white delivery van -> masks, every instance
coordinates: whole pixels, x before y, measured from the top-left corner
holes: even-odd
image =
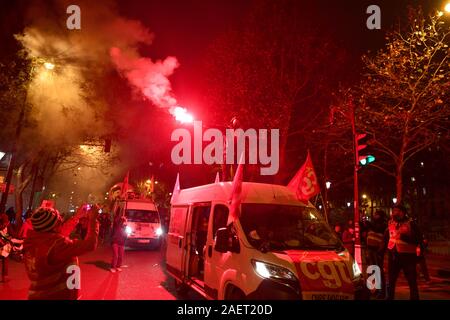
[[[242,196],[241,213],[238,219],[232,219],[229,214],[229,201],[232,188],[232,182],[223,182],[182,190],[172,202],[167,242],[166,263],[168,274],[174,279],[178,290],[194,289],[207,299],[317,299],[322,300],[335,299],[340,300],[357,298],[358,293],[363,291],[363,280],[358,266],[319,212],[310,204],[299,202],[294,193],[285,186],[244,182],[242,186]]]
[[[129,199],[125,200],[118,200],[113,210],[114,215],[120,214],[125,216],[127,220],[126,232],[128,236],[126,242],[126,247],[141,247],[145,246],[155,248],[159,248],[161,244],[161,237],[163,233],[160,216],[156,206],[152,201],[145,199]]]

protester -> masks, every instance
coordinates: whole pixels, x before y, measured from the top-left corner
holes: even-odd
[[[113,255],[112,260],[111,267],[110,271],[113,273],[122,271],[122,266],[124,254],[124,249],[127,236],[126,232],[126,228],[127,220],[125,216],[118,213],[114,218],[113,224],[112,235],[112,247]]]
[[[425,280],[425,282],[430,283],[431,281],[426,262],[425,253],[427,249],[428,245],[428,239],[423,234],[422,239],[422,240],[420,244],[420,252],[418,257],[418,261],[420,269],[421,272]]]
[[[110,231],[111,226],[111,222],[110,218],[109,213],[105,212],[102,212],[99,217],[100,225],[100,231],[99,238],[102,242],[103,243],[107,237]]]
[[[69,288],[67,284],[68,277],[72,274],[67,272],[69,266],[78,266],[78,256],[87,252],[95,249],[97,244],[98,228],[97,221],[98,209],[97,205],[90,208],[86,206],[82,206],[73,217],[64,223],[62,217],[56,209],[50,208],[38,208],[32,215],[31,220],[33,227],[29,232],[24,244],[24,258],[27,274],[31,282],[28,298],[31,300],[75,300],[80,298],[79,288]],[[88,216],[89,225],[86,240],[72,240],[67,238],[81,217]]]
[[[10,207],[6,210],[6,214],[10,223],[13,223],[15,219],[15,212],[14,207]]]
[[[336,224],[334,228],[334,230],[340,240],[342,240],[342,229],[340,224]]]
[[[347,227],[344,231],[342,235],[342,239],[344,247],[345,247],[352,256],[354,256],[355,235],[355,233],[354,235],[353,220],[349,220]]]
[[[86,238],[88,230],[89,225],[89,221],[87,217],[81,217],[79,220],[79,221],[75,228],[75,233],[78,235],[79,239],[85,240],[84,239]]]
[[[378,290],[377,297],[381,299],[385,298],[385,289],[384,266],[384,260],[385,250],[384,235],[387,229],[386,216],[383,210],[377,210],[373,216],[372,222],[368,225],[366,241],[367,249],[367,265],[375,265],[380,268],[381,276],[381,289]]]
[[[8,274],[8,267],[9,263],[8,258],[10,250],[11,250],[10,245],[7,240],[7,228],[9,224],[9,219],[7,215],[3,213],[3,214],[0,215],[0,241],[1,253],[0,258],[2,263],[1,276],[1,282],[5,282],[9,281]]]
[[[401,270],[403,270],[410,289],[410,300],[419,300],[419,294],[417,282],[417,273],[416,269],[417,259],[417,253],[420,249],[420,245],[422,238],[420,231],[417,225],[408,217],[406,208],[401,205],[396,205],[393,210],[391,219],[388,224],[388,228],[385,237],[387,243],[388,255],[388,272],[387,299],[392,300],[395,296],[395,289],[397,279]]]
[[[19,232],[19,238],[24,239],[27,237],[29,231],[33,229],[32,222],[31,223],[32,210],[30,209],[29,208],[26,212],[25,216],[25,220],[21,227],[20,231]]]

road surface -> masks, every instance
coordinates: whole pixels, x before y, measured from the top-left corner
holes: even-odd
[[[188,296],[178,297],[175,291],[172,282],[166,275],[161,252],[149,250],[127,250],[125,254],[125,263],[128,267],[124,268],[122,272],[116,274],[109,272],[109,265],[111,257],[110,247],[101,245],[97,250],[80,257],[81,277],[81,298],[87,300],[172,300],[181,298],[186,299],[203,299],[193,291]],[[420,291],[421,299],[445,299],[450,300],[450,279],[436,277],[439,269],[445,268],[450,269],[449,258],[429,257],[428,262],[431,275],[433,280],[432,284],[427,284],[420,280]],[[26,299],[29,283],[23,264],[10,259],[9,271],[10,281],[6,283],[0,283],[0,300]],[[399,280],[396,296],[397,299],[409,299],[409,292],[402,274]]]

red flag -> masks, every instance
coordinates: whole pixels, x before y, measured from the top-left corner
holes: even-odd
[[[126,194],[128,190],[129,184],[129,171],[128,171],[124,179],[121,189],[121,197],[126,197]]]
[[[236,220],[240,215],[240,206],[242,199],[242,193],[243,171],[243,155],[242,153],[239,163],[238,167],[234,176],[234,178],[232,184],[232,191],[230,197],[230,214],[233,220]]]
[[[319,193],[320,189],[310,156],[310,155],[308,150],[307,159],[303,165],[294,177],[289,183],[287,187],[296,193],[298,199],[302,201],[307,201],[313,196]]]
[[[174,187],[172,194],[171,200],[170,204],[171,202],[171,205],[176,197],[180,192],[180,186],[179,177],[179,173],[177,173],[176,181]]]

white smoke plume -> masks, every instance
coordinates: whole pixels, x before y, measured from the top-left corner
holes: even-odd
[[[176,57],[168,57],[164,60],[159,60],[154,62],[149,58],[139,57],[135,51],[124,53],[119,47],[115,47],[110,50],[111,57],[116,66],[135,88],[137,88],[142,94],[156,105],[163,108],[168,108],[171,113],[177,102],[172,93],[171,88],[171,84],[168,78],[179,65]]]
[[[47,70],[40,64],[36,69],[36,75],[30,86],[28,99],[35,109],[32,116],[42,136],[50,142],[53,138],[57,144],[63,139],[71,141],[81,136],[88,130],[95,127],[98,132],[103,129],[98,120],[107,107],[99,99],[95,99],[95,92],[89,92],[90,99],[86,99],[89,81],[100,78],[107,69],[116,68],[141,94],[158,107],[169,108],[175,105],[176,101],[171,91],[171,85],[168,78],[178,66],[177,58],[169,57],[164,60],[154,62],[148,58],[140,57],[139,47],[151,45],[154,36],[141,22],[121,17],[114,1],[108,0],[97,1],[79,0],[77,4],[81,10],[81,30],[69,30],[66,26],[66,19],[70,16],[66,12],[67,7],[74,3],[66,0],[54,0],[52,1],[30,1],[27,17],[27,27],[22,35],[16,35],[32,57],[55,64],[54,70]]]

